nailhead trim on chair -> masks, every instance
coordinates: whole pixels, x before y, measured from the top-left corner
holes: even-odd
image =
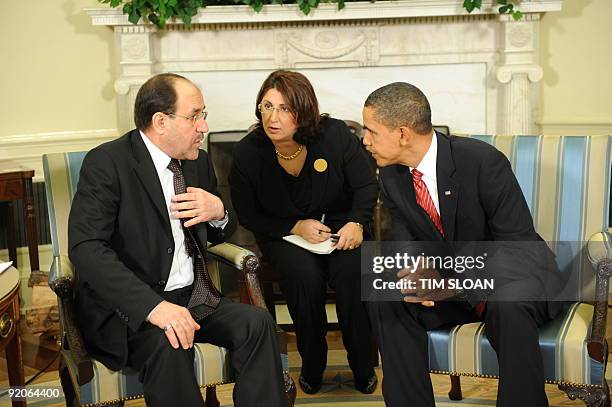
[[[144,397],[144,395],[140,395],[136,396],[131,396],[119,399],[111,400],[99,403],[78,404],[82,407],[100,407],[114,404],[116,403],[128,401],[140,399]],[[235,383],[231,381],[225,382],[220,382],[204,385],[199,386],[200,389],[206,389],[204,388],[214,387],[222,385]]]
[[[434,370],[430,370],[430,373],[437,374],[447,375],[452,376],[458,376],[479,378],[494,379],[499,379],[499,376],[491,375],[483,375],[468,373],[454,372]],[[560,385],[566,385],[581,388],[597,388],[601,389],[604,386],[598,385],[588,384],[568,382],[562,381],[557,381],[545,380],[545,383],[549,384]]]
[[[102,403],[96,403],[80,404],[81,407],[100,407],[110,405],[116,403],[134,400],[143,398],[145,395],[139,395],[137,396],[132,396],[119,399],[112,400],[106,401]],[[204,388],[214,387],[222,385],[235,383],[232,381],[228,381],[224,382],[218,382],[199,386],[200,389],[206,389]],[[288,371],[284,370],[283,373],[289,373]]]

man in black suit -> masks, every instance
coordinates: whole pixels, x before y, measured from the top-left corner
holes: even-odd
[[[113,371],[128,366],[139,371],[147,406],[204,406],[194,374],[194,342],[209,342],[229,349],[236,378],[234,401],[236,406],[286,406],[274,321],[266,311],[252,306],[233,302],[220,295],[212,284],[203,260],[207,242],[221,243],[235,230],[235,222],[226,212],[217,192],[215,174],[205,152],[200,150],[203,135],[208,131],[203,95],[193,83],[179,75],[161,74],[151,78],[139,90],[135,103],[136,129],[115,140],[91,150],[84,159],[69,219],[69,254],[78,275],[77,320],[89,352]]]
[[[538,343],[538,327],[559,313],[559,303],[548,301],[558,284],[552,255],[535,231],[529,210],[509,162],[502,153],[486,143],[473,139],[441,135],[432,129],[430,107],[426,97],[418,88],[406,83],[392,83],[375,91],[367,98],[363,111],[365,133],[363,143],[381,168],[380,179],[383,202],[391,214],[393,240],[429,242],[421,245],[436,245],[441,251],[453,254],[467,242],[494,241],[507,242],[494,247],[496,254],[487,260],[486,275],[494,277],[495,289],[479,295],[446,287],[430,291],[405,287],[403,301],[368,302],[368,311],[380,348],[384,373],[383,392],[387,406],[399,407],[435,405],[432,387],[428,372],[428,330],[481,320],[486,322],[486,334],[498,357],[500,377],[497,406],[547,406],[542,360]],[[418,281],[419,277],[442,281],[446,271],[421,266],[415,274],[406,269],[400,271],[397,276],[405,281]]]

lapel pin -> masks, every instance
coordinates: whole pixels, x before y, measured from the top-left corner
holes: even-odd
[[[314,168],[316,171],[321,173],[327,170],[328,165],[326,160],[322,158],[318,158],[320,159],[315,160],[314,164]]]
[[[445,196],[450,196],[451,195],[451,191],[449,190],[448,190],[444,192]]]

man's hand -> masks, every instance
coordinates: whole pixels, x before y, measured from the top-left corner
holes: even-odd
[[[358,224],[354,222],[347,222],[337,233],[339,236],[338,242],[335,245],[337,249],[342,250],[350,250],[358,248],[362,244],[363,240],[363,232],[362,227]]]
[[[324,241],[329,238],[331,233],[331,229],[322,223],[316,220],[312,219],[307,219],[298,221],[291,230],[291,233],[300,236],[306,240],[311,243],[319,243]]]
[[[424,306],[430,307],[434,306],[436,301],[444,300],[452,297],[457,294],[455,290],[451,289],[447,289],[444,280],[436,269],[432,268],[426,268],[424,262],[424,258],[420,257],[417,268],[414,272],[408,268],[404,268],[397,273],[398,278],[406,283],[402,286],[409,287],[409,282],[412,282],[412,288],[401,288],[402,294],[408,294],[402,300],[410,303],[419,303]],[[442,284],[434,285],[441,282]]]
[[[200,329],[200,325],[194,320],[188,310],[184,307],[165,301],[163,301],[156,306],[149,317],[149,322],[154,325],[165,331],[166,336],[173,348],[178,349],[180,345],[185,349],[190,349],[193,345],[195,331]]]
[[[212,220],[220,220],[224,218],[225,214],[224,206],[219,197],[200,188],[187,187],[186,193],[175,195],[172,198],[173,204],[169,205],[173,215],[177,218],[190,218],[184,224],[185,227],[189,227],[199,223],[206,222]]]

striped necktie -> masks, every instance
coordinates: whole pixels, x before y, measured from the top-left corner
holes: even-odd
[[[417,204],[422,207],[442,236],[444,236],[444,231],[439,213],[437,211],[431,196],[425,183],[422,178],[423,174],[415,168],[412,171],[414,189],[415,191]]]

